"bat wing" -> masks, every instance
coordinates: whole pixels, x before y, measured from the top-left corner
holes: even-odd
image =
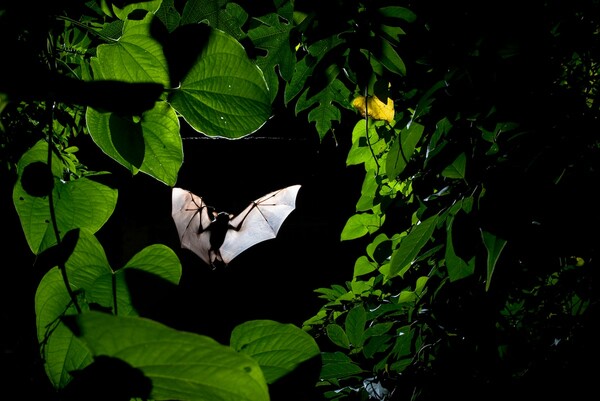
[[[211,223],[207,206],[204,202],[201,197],[193,194],[189,191],[179,188],[173,188],[172,193],[172,217],[175,223],[181,243],[181,247],[192,251],[195,253],[208,264],[210,265],[210,252],[211,248],[210,241],[210,231],[207,229]]]
[[[242,252],[254,245],[266,240],[275,238],[283,222],[294,209],[298,192],[301,186],[299,185],[294,185],[270,193],[252,202],[245,210],[230,221],[230,227],[220,248],[220,254],[226,265],[234,258]]]

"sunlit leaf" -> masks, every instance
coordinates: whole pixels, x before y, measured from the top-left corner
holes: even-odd
[[[386,159],[386,173],[392,180],[402,173],[411,159],[416,147],[422,136],[424,130],[424,126],[413,121],[411,124],[399,131],[398,135],[395,139],[391,146]]]
[[[93,233],[97,231],[104,225],[115,209],[117,197],[117,191],[97,182],[87,178],[81,178],[70,181],[62,180],[62,164],[57,158],[53,157],[52,169],[53,179],[52,197],[57,229],[60,236],[75,228],[86,229]],[[32,252],[38,254],[56,244],[57,240],[50,211],[49,196],[35,196],[27,192],[19,179],[13,188],[13,202],[19,216],[25,237]],[[40,141],[24,154],[18,164],[18,171],[20,179],[25,169],[31,164],[37,162],[46,162],[48,157],[46,141]]]
[[[320,351],[314,339],[300,328],[290,324],[284,324],[267,320],[255,320],[246,322],[234,328],[231,334],[230,346],[237,351],[250,356],[258,362],[262,369],[267,383],[272,383],[293,371],[301,364],[320,355]]]
[[[40,349],[41,356],[45,362],[44,367],[51,384],[56,388],[64,388],[73,378],[69,372],[81,369],[91,363],[92,357],[88,350],[74,337],[72,333],[60,320],[61,316],[76,314],[77,312],[66,290],[64,281],[60,270],[56,267],[48,271],[41,280],[36,291],[35,300],[35,311],[38,343],[42,345]]]
[[[349,218],[344,227],[341,234],[341,240],[349,240],[359,238],[369,233],[375,232],[383,223],[385,216],[372,213],[362,213],[353,215]]]
[[[248,36],[257,48],[264,50],[266,54],[257,58],[257,65],[263,70],[271,92],[271,98],[273,101],[278,93],[279,81],[277,70],[280,76],[286,81],[290,81],[294,72],[295,62],[295,58],[290,41],[290,33],[293,27],[291,19],[291,15],[282,16],[281,13],[286,10],[279,9],[279,14],[273,13],[253,19],[259,24],[248,31]],[[291,10],[293,8],[291,2],[287,2],[286,7]]]
[[[402,239],[398,248],[393,254],[392,256],[389,275],[392,277],[398,274],[402,275],[410,266],[421,250],[427,243],[430,239],[437,224],[437,215],[434,215],[423,221],[419,224],[413,227],[407,236]]]
[[[183,148],[180,134],[179,120],[174,110],[164,100],[155,104],[154,108],[144,112],[139,119],[115,113],[87,108],[86,123],[94,142],[109,156],[127,168],[134,174],[141,171],[171,186],[176,183],[179,170],[183,162]]]
[[[261,70],[250,60],[240,43],[222,31],[211,29],[206,43],[196,61],[182,81],[180,86],[170,94],[169,102],[195,130],[210,136],[233,139],[242,137],[252,133],[261,127],[271,115],[271,97]]]
[[[394,119],[394,103],[392,99],[388,97],[387,103],[383,103],[377,96],[374,95],[368,96],[366,102],[364,96],[359,96],[354,99],[352,103],[353,107],[358,110],[363,117],[368,114],[372,118],[376,120],[383,120],[392,123]]]
[[[198,401],[218,400],[227,401],[269,401],[268,389],[262,371],[257,362],[248,356],[220,344],[208,337],[183,331],[178,331],[148,319],[136,317],[119,317],[97,312],[88,312],[71,318],[68,323],[79,339],[85,343],[95,357],[106,356],[120,359],[132,367],[141,371],[152,383],[150,398],[158,400],[172,399]]]

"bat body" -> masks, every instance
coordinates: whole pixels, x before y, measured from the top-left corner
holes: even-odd
[[[231,260],[248,248],[260,242],[275,238],[283,222],[295,208],[296,197],[301,185],[294,185],[270,193],[252,202],[237,216],[222,212],[217,212],[213,207],[206,205],[203,199],[187,190],[180,188],[173,188],[172,195],[172,217],[177,228],[182,247],[191,250],[208,264],[214,267],[229,264]]]

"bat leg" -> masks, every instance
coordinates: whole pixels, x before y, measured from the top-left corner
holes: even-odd
[[[212,270],[223,267],[226,265],[218,249],[217,250],[211,249],[210,251],[210,255],[211,267],[214,269]]]

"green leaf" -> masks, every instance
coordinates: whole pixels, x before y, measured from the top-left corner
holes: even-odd
[[[413,23],[416,19],[416,14],[410,10],[404,7],[396,6],[387,6],[383,7],[377,8],[377,12],[383,16],[390,19],[398,19]]]
[[[363,346],[365,338],[366,312],[362,304],[359,304],[353,308],[349,311],[345,321],[345,331],[347,335],[351,345],[356,348],[359,348]]]
[[[293,27],[290,20],[282,21],[283,17],[278,14],[272,13],[263,17],[255,18],[258,25],[248,31],[248,36],[257,48],[266,51],[266,56],[258,56],[257,64],[264,73],[271,92],[271,102],[277,97],[279,81],[276,70],[278,68],[279,73],[285,81],[290,81],[294,72],[295,62],[295,58],[290,41],[290,32]]]
[[[119,317],[97,312],[89,312],[70,318],[69,325],[80,340],[84,342],[95,357],[106,356],[117,358],[140,370],[152,382],[151,399],[172,399],[198,401],[220,400],[225,401],[269,401],[267,384],[258,363],[248,356],[237,352],[205,336],[175,330],[148,319],[136,317]]]
[[[128,272],[135,271],[139,271],[151,274],[169,283],[178,284],[181,277],[182,267],[178,257],[172,249],[162,244],[154,244],[143,249],[132,257],[123,268],[119,269],[113,273],[112,271],[97,278],[92,289],[88,297],[90,302],[94,302],[112,309],[114,305],[114,296],[116,293],[117,301],[117,308],[115,312],[122,316],[135,316],[138,314],[133,304],[128,284],[126,280]],[[114,276],[115,293],[113,293],[113,274]]]
[[[463,151],[450,165],[443,169],[442,176],[449,178],[456,179],[465,179],[466,163],[466,155]]]
[[[170,186],[175,185],[178,173],[183,161],[183,148],[179,128],[179,121],[175,112],[165,101],[156,102],[154,108],[143,113],[140,120],[110,112],[100,111],[88,107],[86,115],[86,121],[88,129],[95,143],[109,156],[127,168],[134,174],[141,171]]]
[[[117,191],[88,178],[81,178],[71,181],[62,181],[62,165],[57,158],[53,157],[52,167],[53,181],[52,195],[58,232],[62,236],[69,231],[76,228],[86,229],[93,233],[97,231],[104,225],[115,209],[117,197]],[[24,170],[33,162],[46,162],[48,155],[46,141],[40,141],[24,154],[20,160],[17,167],[19,178],[13,189],[13,202],[20,219],[23,230],[28,244],[33,253],[37,255],[57,243],[51,217],[48,196],[33,196],[24,189],[21,181]]]
[[[173,91],[168,99],[171,104],[194,129],[209,136],[233,139],[243,137],[259,129],[271,115],[271,98],[266,82],[260,69],[248,58],[244,49],[235,39],[221,31],[211,29],[207,42],[197,60],[183,79],[179,88]]]
[[[346,355],[340,352],[331,353],[327,352],[322,353],[323,365],[321,372],[320,379],[325,380],[342,379],[348,377],[361,374],[365,371],[356,364]]]
[[[491,283],[491,279],[497,262],[499,258],[502,251],[507,243],[507,241],[492,234],[486,231],[481,230],[481,235],[487,251],[487,268],[486,289],[487,292]]]
[[[35,311],[38,343],[41,344],[40,351],[46,373],[52,385],[59,389],[65,387],[73,378],[69,372],[82,369],[92,361],[92,357],[88,350],[75,338],[70,330],[60,320],[61,316],[77,314],[77,312],[66,290],[62,275],[59,269],[55,267],[49,270],[39,283],[35,296]]]
[[[286,105],[295,97],[300,93],[307,89],[305,85],[307,80],[312,74],[315,68],[318,64],[328,53],[341,44],[345,43],[345,40],[339,37],[341,35],[333,35],[329,37],[318,41],[313,44],[307,49],[307,54],[301,60],[297,62],[293,76],[291,80],[287,82],[284,94],[284,102]],[[322,88],[312,88],[316,91]]]
[[[386,123],[383,121],[371,121],[365,122],[365,119],[360,119],[355,125],[352,132],[352,146],[348,153],[346,161],[347,166],[365,163],[372,160],[374,155],[378,156],[384,151],[387,145],[383,139],[378,136],[377,128]],[[366,136],[367,128],[367,123],[369,137]]]
[[[244,24],[248,16],[242,7],[235,3],[230,2],[227,0],[188,0],[185,3],[181,18],[181,25],[194,24],[205,22],[212,27],[225,32],[238,40],[243,38],[245,34],[241,28]]]
[[[344,227],[341,234],[341,240],[349,240],[359,238],[369,233],[373,233],[380,228],[384,221],[385,216],[374,213],[361,213],[353,215],[349,218]]]
[[[390,347],[391,344],[388,342],[394,337],[390,335],[379,335],[377,336],[373,336],[369,338],[366,344],[363,349],[363,353],[365,357],[370,359],[377,353],[383,352]]]
[[[417,144],[421,138],[424,129],[423,125],[413,122],[411,122],[408,126],[400,130],[397,137],[392,144],[386,159],[386,173],[389,178],[393,179],[402,173],[410,160],[413,154]]]
[[[364,255],[359,257],[355,263],[354,268],[354,272],[353,277],[356,277],[370,273],[377,269],[377,264],[371,261]]]
[[[76,309],[65,287],[65,283],[59,269],[55,266],[45,274],[36,292],[35,299],[35,308],[38,342],[45,345],[40,349],[45,362],[45,368],[48,376],[55,387],[62,388],[71,381],[72,377],[69,372],[82,368],[91,362],[91,356],[88,351],[61,322],[60,318],[66,315],[77,314]],[[79,230],[74,233],[76,241],[74,248],[64,264],[71,289],[78,295],[78,304],[82,310],[87,310],[89,303],[94,301],[87,296],[96,283],[98,278],[111,272],[106,256],[102,247],[95,237],[84,230]],[[110,302],[106,302],[101,306],[110,306]]]
[[[402,239],[398,248],[393,254],[391,259],[389,275],[391,277],[398,275],[403,276],[404,272],[408,269],[421,250],[430,239],[437,224],[437,215],[434,215],[412,228],[408,235]]]
[[[116,43],[98,45],[96,57],[91,59],[91,63],[94,73],[95,79],[115,80],[132,83],[157,83],[167,87],[171,86],[169,77],[167,60],[164,54],[162,45],[151,34],[151,25],[154,14],[148,13],[144,19],[139,21],[133,20],[126,20],[123,27],[123,34]],[[120,96],[116,92],[113,96]]]
[[[452,236],[453,238],[452,230],[453,218],[449,218],[447,226],[447,238],[445,252],[445,261],[450,281],[455,281],[472,275],[475,269],[475,255],[467,262],[457,255],[454,250]]]
[[[326,330],[328,338],[335,344],[343,348],[350,349],[350,342],[347,335],[344,331],[342,327],[335,323],[333,324],[329,324],[326,326]]]
[[[334,77],[331,79],[328,85],[323,89],[308,99],[307,95],[311,90],[311,88],[307,88],[297,102],[295,112],[297,114],[304,110],[312,108],[308,114],[308,122],[314,122],[321,141],[332,128],[334,121],[339,122],[341,119],[341,113],[339,109],[335,104],[344,104],[350,93],[343,83]]]
[[[379,47],[375,49],[373,54],[374,58],[378,60],[385,68],[394,73],[402,76],[406,75],[406,67],[403,61],[398,54],[391,44],[384,38],[380,38],[379,42]]]
[[[293,325],[266,320],[257,320],[244,323],[234,328],[231,335],[230,346],[235,350],[250,356],[256,360],[262,369],[266,382],[271,384],[291,372],[303,363],[320,355],[320,351],[314,339],[304,331]]]
[[[370,327],[366,330],[364,334],[365,338],[367,338],[375,336],[380,336],[389,332],[394,325],[395,324],[391,322],[387,322],[385,323],[378,323]]]
[[[113,2],[112,5],[112,9],[115,14],[118,18],[122,20],[126,20],[128,15],[135,10],[144,10],[148,11],[152,13],[156,12],[161,5],[162,0],[148,0],[144,1],[140,1],[127,4],[122,8],[117,7]]]

